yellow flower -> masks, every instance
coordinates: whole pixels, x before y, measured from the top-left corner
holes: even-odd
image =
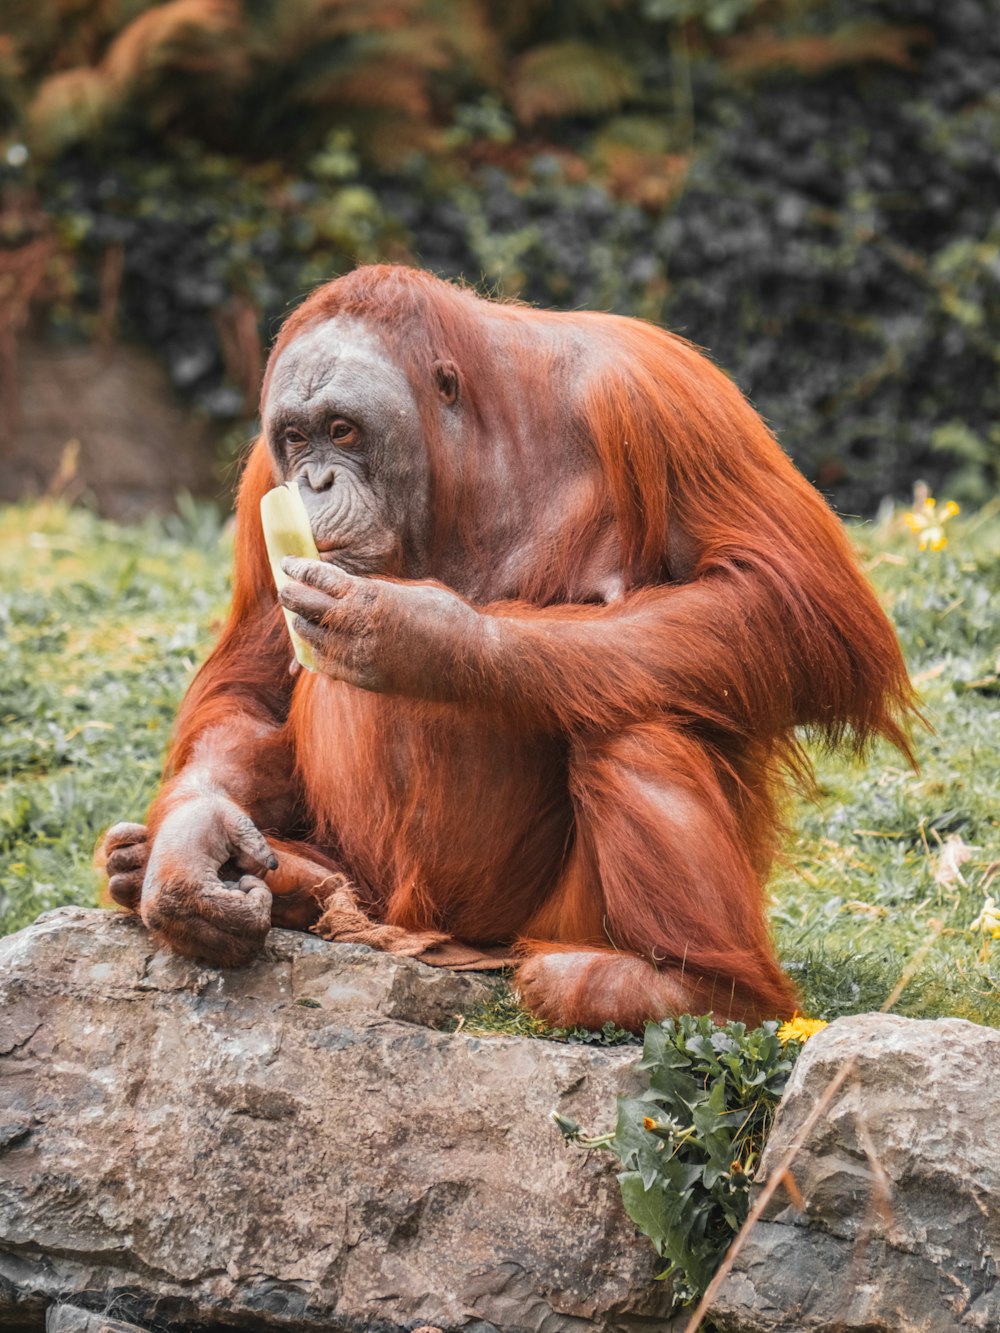
[[[643,1127],[648,1131],[652,1131],[657,1127],[657,1123],[654,1119],[647,1116],[643,1120]]]
[[[993,897],[988,895],[984,901],[983,907],[979,915],[970,925],[970,930],[979,931],[988,934],[995,940],[1000,939],[1000,908]]]
[[[935,498],[925,494],[921,491],[917,491],[914,510],[906,512],[903,516],[903,520],[908,529],[916,536],[920,550],[940,551],[947,546],[947,537],[944,531],[944,524],[960,512],[958,504],[953,501],[946,501],[939,513]]]
[[[827,1026],[827,1021],[820,1019],[810,1019],[800,1015],[795,1011],[791,1020],[782,1024],[777,1033],[779,1039],[783,1044],[791,1041],[804,1042]]]

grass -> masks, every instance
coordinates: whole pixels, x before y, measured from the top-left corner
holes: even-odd
[[[908,967],[917,963],[894,1009],[917,1016],[955,1015],[1000,1026],[1000,944],[969,930],[1000,867],[1000,682],[997,677],[1000,648],[1000,505],[951,527],[946,550],[920,552],[913,536],[898,519],[855,531],[858,551],[896,625],[932,731],[916,735],[919,772],[913,773],[889,747],[880,747],[865,765],[831,754],[816,756],[817,801],[800,801],[793,813],[795,831],[772,885],[772,920],[782,961],[801,987],[806,1012],[829,1018],[882,1006]],[[947,868],[955,852],[960,863],[954,876]]]
[[[66,903],[95,904],[98,884],[90,863],[98,836],[113,821],[141,816],[157,786],[163,754],[179,698],[211,641],[227,598],[229,551],[220,545],[218,520],[193,506],[186,506],[187,520],[125,528],[100,521],[87,512],[49,505],[0,509],[0,841],[0,933],[19,929],[42,911]]]
[[[805,1012],[828,1018],[881,1006],[909,964],[913,972],[895,1008],[919,1016],[955,1014],[1000,1027],[1000,943],[970,929],[1000,868],[1000,685],[996,676],[1000,646],[1000,503],[949,525],[950,544],[941,552],[922,552],[898,516],[855,529],[856,547],[897,627],[933,730],[916,737],[921,771],[913,773],[886,747],[861,765],[841,756],[816,754],[818,798],[794,802],[786,857],[772,880],[772,918],[781,957],[801,988]],[[226,602],[230,548],[210,510],[187,504],[180,519],[125,529],[56,504],[0,509],[0,931],[12,932],[59,903],[96,903],[97,884],[90,861],[99,833],[114,820],[140,818],[156,787],[162,755],[179,698],[215,633]],[[496,1003],[465,1019],[465,1030],[544,1032],[501,988]],[[955,877],[945,871],[955,849],[964,857]]]

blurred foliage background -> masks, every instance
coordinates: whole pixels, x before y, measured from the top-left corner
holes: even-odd
[[[981,502],[995,491],[1000,461],[1000,2],[989,0],[471,0],[5,0],[0,23],[0,373],[10,382],[18,339],[29,331],[53,339],[124,337],[156,348],[179,390],[214,420],[233,452],[249,431],[265,349],[281,317],[314,285],[364,260],[414,261],[492,292],[553,306],[602,308],[666,323],[706,347],[750,395],[801,467],[846,513],[870,513],[885,495],[906,495],[917,476],[961,501]]]

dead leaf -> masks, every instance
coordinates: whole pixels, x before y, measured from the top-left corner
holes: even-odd
[[[850,900],[842,904],[841,910],[852,914],[882,919],[889,915],[887,907],[858,900]]]
[[[947,664],[942,662],[917,674],[911,678],[911,683],[918,688],[922,685],[941,676],[944,672]]]
[[[951,834],[946,837],[943,847],[936,857],[936,863],[932,873],[934,882],[945,889],[952,889],[965,883],[960,867],[972,857],[973,851],[958,834]]]
[[[781,1183],[789,1197],[793,1206],[800,1212],[804,1212],[806,1208],[805,1200],[790,1169],[785,1169],[781,1179]]]

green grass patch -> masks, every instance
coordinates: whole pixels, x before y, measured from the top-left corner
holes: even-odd
[[[1000,1025],[1000,945],[970,929],[1000,871],[1000,614],[1000,504],[950,526],[947,549],[922,552],[899,518],[854,531],[858,549],[896,626],[932,732],[916,734],[919,772],[912,772],[889,747],[880,747],[866,764],[827,754],[816,755],[817,801],[799,801],[791,813],[794,831],[772,884],[772,919],[782,960],[802,989],[806,1011],[828,1018],[882,1006],[906,970],[914,968],[894,1009],[915,1016],[955,1015]]]
[[[0,930],[7,933],[27,924],[43,911],[65,903],[96,904],[98,882],[90,864],[99,834],[114,821],[141,817],[158,784],[163,755],[179,699],[214,635],[227,600],[230,552],[210,509],[187,505],[186,518],[125,528],[98,520],[87,512],[49,504],[0,509],[0,860]]]
[[[932,730],[916,736],[920,771],[914,774],[889,748],[879,748],[865,765],[830,754],[816,754],[817,798],[793,802],[785,857],[772,880],[772,918],[781,957],[801,988],[805,1012],[828,1018],[881,1006],[907,969],[912,969],[896,1010],[920,1016],[953,1014],[1000,1026],[1000,943],[970,929],[999,870],[1000,686],[997,674],[1000,634],[1000,504],[949,524],[947,549],[921,552],[899,515],[853,530],[859,553],[897,627]],[[85,512],[50,504],[0,509],[0,931],[14,931],[56,904],[96,902],[97,882],[90,863],[99,833],[114,820],[140,818],[156,787],[165,746],[179,699],[216,633],[227,600],[230,544],[209,510],[188,504],[182,518],[126,528],[104,522]],[[465,1031],[547,1034],[501,987],[496,1001],[466,1019]],[[957,850],[957,874],[947,871]],[[621,1040],[611,1031],[598,1040]]]

